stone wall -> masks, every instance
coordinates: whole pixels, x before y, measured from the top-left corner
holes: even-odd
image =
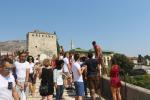
[[[122,100],[150,100],[150,90],[139,87],[134,85],[122,82],[121,92],[122,96]],[[108,98],[105,100],[112,100],[111,90],[110,89],[109,78],[107,77],[103,77],[101,81],[101,85],[102,89],[101,88],[102,94],[105,98]]]

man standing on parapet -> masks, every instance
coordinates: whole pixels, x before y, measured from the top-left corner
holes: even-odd
[[[92,43],[95,53],[95,58],[100,59],[102,59],[102,50],[100,46],[96,44],[96,41],[93,41]]]
[[[103,63],[103,55],[102,50],[100,46],[96,44],[96,41],[93,41],[92,43],[95,53],[95,58],[98,59],[101,65],[101,68],[102,66],[106,75],[107,73],[107,71],[104,65],[103,67],[104,64]],[[101,70],[100,73],[101,75]]]

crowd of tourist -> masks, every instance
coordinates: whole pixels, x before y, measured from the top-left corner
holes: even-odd
[[[74,52],[74,53],[65,52],[62,46],[61,45],[61,50],[57,57],[55,56],[50,59],[48,58],[45,59],[41,62],[39,59],[39,55],[35,58],[31,56],[27,52],[23,51],[18,52],[18,56],[14,58],[14,57],[9,56],[3,57],[0,58],[0,100],[26,100],[26,96],[29,95],[35,96],[37,94],[35,93],[36,87],[36,81],[38,77],[41,81],[39,88],[39,92],[42,97],[42,100],[53,100],[54,97],[56,100],[64,100],[64,96],[63,95],[64,89],[69,90],[74,90],[76,95],[75,100],[82,100],[84,96],[88,96],[88,90],[89,92],[92,100],[96,100],[97,95],[100,100],[102,99],[101,96],[101,89],[100,84],[101,74],[101,70],[103,66],[103,59],[102,49],[97,45],[95,41],[93,41],[92,44],[95,51],[94,55],[90,51],[87,56],[82,56],[79,54]],[[110,73],[110,85],[112,93],[113,100],[121,100],[120,90],[121,84],[119,77],[119,66],[117,65],[115,60],[112,60],[112,67]],[[104,67],[105,72],[107,73],[107,71]],[[54,96],[54,92],[57,94]]]

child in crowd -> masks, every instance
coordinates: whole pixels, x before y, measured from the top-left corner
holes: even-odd
[[[62,99],[64,87],[63,82],[63,73],[62,68],[64,64],[64,61],[62,60],[58,60],[56,64],[56,68],[54,70],[54,80],[56,91],[56,100],[61,100]]]

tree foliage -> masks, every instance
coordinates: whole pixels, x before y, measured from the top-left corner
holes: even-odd
[[[133,62],[132,62],[128,59],[129,58],[122,54],[114,54],[113,58],[111,59],[115,59],[117,64],[121,67],[120,68],[124,70],[125,74],[130,74],[130,72],[133,68],[134,66]]]
[[[150,89],[150,75],[138,75],[136,76],[128,76],[127,78],[127,82],[131,84],[132,84],[145,88]]]
[[[60,46],[58,40],[58,38],[56,42],[57,46],[57,54],[61,53],[60,52]]]

